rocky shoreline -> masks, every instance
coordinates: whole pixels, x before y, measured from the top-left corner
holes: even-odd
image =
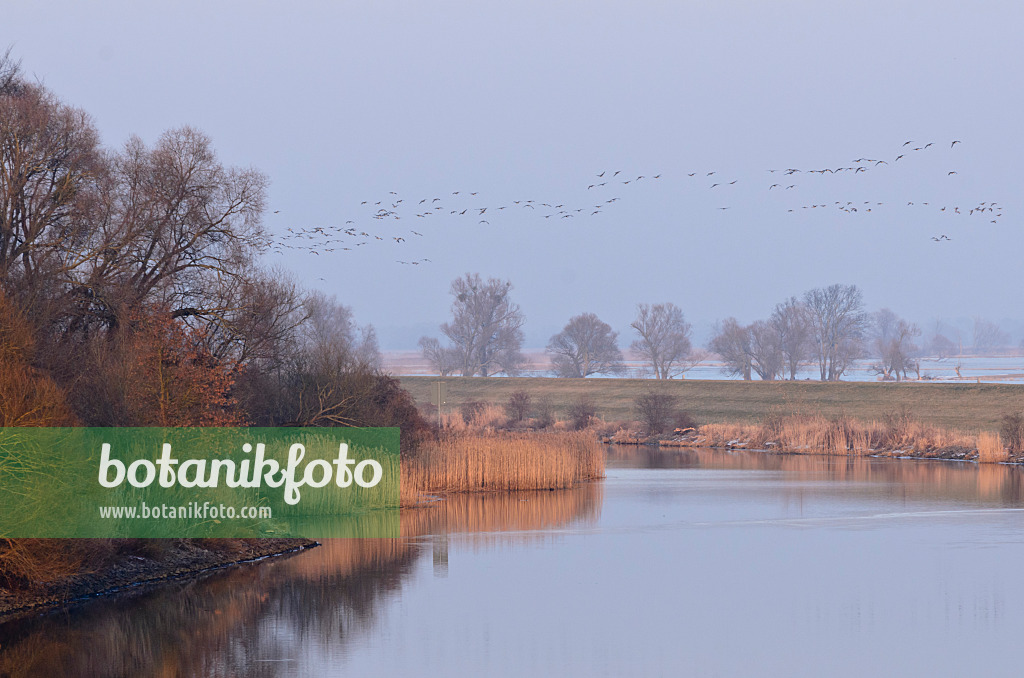
[[[209,571],[311,548],[320,545],[315,540],[291,538],[249,540],[239,547],[228,551],[204,548],[198,544],[186,542],[180,543],[159,558],[128,556],[107,567],[48,583],[35,590],[10,592],[0,589],[0,624],[16,619],[41,613],[50,609],[116,593],[134,587],[153,585],[172,580],[196,576]]]

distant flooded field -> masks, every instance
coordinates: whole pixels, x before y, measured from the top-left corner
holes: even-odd
[[[777,675],[782,676],[1018,676],[1018,633],[1024,626],[1024,580],[1018,573],[1024,554],[1024,472],[1016,467],[959,463],[785,455],[692,449],[609,448],[607,480],[564,491],[460,496],[402,514],[403,538],[390,540],[334,540],[308,552],[93,602],[0,627],[0,675],[417,676]]]
[[[995,356],[970,356],[941,358],[937,357],[927,357],[920,360],[920,380],[956,383],[960,382],[1003,383],[1024,383],[1024,355],[999,355]],[[388,351],[383,354],[384,364],[389,371],[400,376],[430,376],[435,373],[419,351]],[[715,380],[740,378],[724,371],[722,363],[715,361],[708,361],[693,368],[686,373],[686,378]],[[542,351],[523,351],[527,361],[522,376],[550,376],[549,356]],[[879,381],[879,376],[872,368],[873,360],[857,360],[844,375],[844,381]],[[646,376],[644,366],[640,361],[627,359],[625,363],[627,369],[620,378],[642,378]],[[820,378],[815,365],[805,368],[798,373],[798,379],[814,379]],[[912,380],[918,380],[917,373],[911,373],[907,376]]]

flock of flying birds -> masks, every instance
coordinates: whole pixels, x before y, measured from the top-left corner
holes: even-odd
[[[289,226],[284,234],[267,243],[272,252],[281,254],[289,250],[322,256],[349,251],[375,243],[404,246],[414,243],[433,222],[443,222],[455,219],[468,221],[482,227],[491,225],[491,219],[517,212],[538,219],[563,221],[567,219],[598,218],[612,210],[622,198],[614,193],[624,193],[643,182],[649,183],[663,181],[663,174],[635,175],[618,170],[603,170],[590,180],[581,194],[589,198],[586,202],[578,198],[573,205],[566,201],[522,199],[508,201],[503,204],[484,204],[477,191],[452,191],[450,195],[421,197],[408,200],[394,191],[379,200],[361,200],[359,222],[350,218],[344,224],[298,228]],[[772,194],[792,195],[797,193],[803,178],[817,174],[819,178],[873,173],[897,167],[918,153],[927,153],[935,144],[931,142],[919,144],[908,139],[892,160],[862,157],[841,166],[815,169],[783,168],[766,170],[771,176],[765,190]],[[995,224],[1004,214],[998,202],[986,201],[969,206],[908,201],[906,207],[928,208],[953,216],[985,217],[988,222]],[[883,201],[836,201],[795,206],[786,211],[833,208],[848,214],[866,215],[887,203]],[[716,170],[685,173],[680,179],[689,182],[710,182],[706,190],[724,194],[739,183],[741,179],[724,176]],[[416,266],[432,262],[429,258],[396,259],[397,264]],[[944,234],[931,236],[933,242],[946,242],[954,240]],[[944,168],[945,176],[951,179],[958,174],[957,170]],[[962,141],[953,139],[948,148],[953,149]],[[721,206],[719,210],[729,210],[730,206]]]

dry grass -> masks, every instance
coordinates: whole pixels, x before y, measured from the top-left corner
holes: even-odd
[[[1009,458],[1009,454],[1007,450],[1003,445],[999,434],[983,433],[978,436],[977,444],[978,452],[978,461],[981,463],[995,463],[1006,462]]]
[[[905,382],[901,383],[855,382],[822,383],[814,381],[778,382],[707,380],[595,379],[471,377],[445,377],[449,403],[444,411],[457,410],[462,403],[473,401],[504,403],[514,391],[525,391],[535,404],[545,399],[551,403],[557,416],[564,419],[569,405],[586,395],[596,407],[597,415],[607,421],[633,419],[634,398],[650,390],[676,396],[681,407],[701,424],[722,423],[759,424],[773,411],[782,416],[821,415],[827,418],[845,416],[864,422],[883,422],[887,414],[905,406],[923,424],[971,433],[998,431],[1005,412],[1024,412],[1024,386],[1011,384],[986,384]],[[402,387],[408,389],[421,405],[429,402],[430,384],[440,380],[436,377],[400,377]]]
[[[441,416],[441,427],[447,431],[460,432],[474,431],[479,432],[492,432],[506,426],[508,422],[508,416],[503,407],[491,404],[486,404],[474,412],[468,421],[458,410]]]
[[[604,453],[595,436],[587,432],[517,433],[459,433],[447,431],[435,442],[424,443],[414,457],[402,462],[402,501],[405,505],[417,501],[421,493],[438,493],[559,489],[569,488],[580,482],[604,477]]]

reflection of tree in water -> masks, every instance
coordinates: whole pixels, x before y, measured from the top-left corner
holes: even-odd
[[[299,649],[314,645],[337,652],[373,629],[382,603],[403,586],[421,555],[432,553],[431,544],[416,537],[430,535],[497,533],[547,529],[596,520],[600,510],[601,484],[591,483],[569,491],[457,496],[421,509],[402,511],[402,539],[335,539],[309,551],[162,586],[156,589],[94,601],[71,610],[0,626],[0,676],[218,676],[255,676],[261,678],[292,674]]]

